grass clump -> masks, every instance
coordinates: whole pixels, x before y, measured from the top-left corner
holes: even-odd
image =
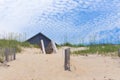
[[[96,45],[92,45],[86,46],[89,48],[85,50],[81,50],[72,52],[72,54],[82,55],[93,54],[97,54],[106,55],[110,55],[112,53],[117,52],[120,47],[120,45],[104,44],[100,44]]]
[[[31,47],[31,44],[28,42],[19,42],[21,47]]]
[[[3,63],[4,59],[4,51],[1,47],[0,49],[0,63]]]
[[[16,50],[16,52],[21,52],[21,47],[30,47],[30,44],[26,42],[20,42],[16,40],[9,40],[1,39],[0,42],[0,48],[15,48]]]
[[[18,52],[16,53],[21,52],[22,48],[21,50],[21,47],[31,47],[31,45],[27,42],[20,42],[16,40],[9,40],[1,39],[0,42],[0,62],[1,64],[4,60],[4,56],[5,50],[6,48],[11,50],[14,49],[16,50],[14,51]]]
[[[60,45],[62,46],[75,47],[84,47],[84,45],[82,44],[72,44],[68,42],[65,43]]]
[[[33,47],[36,48],[40,48],[40,46],[36,44],[34,44]]]

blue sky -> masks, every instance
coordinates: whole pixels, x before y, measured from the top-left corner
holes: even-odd
[[[105,40],[111,43],[117,43],[116,39],[118,39],[119,38],[120,30],[119,31],[120,27],[120,0],[0,0],[0,31],[1,35],[3,33],[13,32],[18,33],[26,33],[28,38],[40,32],[41,32],[52,39],[56,42],[58,43],[62,43],[67,41],[73,43],[82,43],[80,42],[88,43],[94,39],[94,36],[97,43],[98,42],[104,42]],[[103,32],[105,34],[100,34]],[[113,36],[116,35],[116,37]],[[112,39],[112,40],[109,39],[113,38]]]

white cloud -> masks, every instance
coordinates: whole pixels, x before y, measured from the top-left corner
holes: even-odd
[[[62,34],[61,35],[67,34],[66,33],[66,29],[68,32],[68,34],[73,34],[77,33],[78,35],[81,34],[80,36],[83,37],[90,36],[87,34],[92,34],[92,33],[100,31],[103,29],[110,29],[114,27],[112,26],[119,26],[120,24],[119,20],[120,22],[119,16],[120,12],[119,7],[120,7],[119,0],[78,0],[0,0],[0,32],[15,32],[13,31],[20,32],[29,31],[29,30],[35,33],[37,30],[37,32],[42,31],[46,34],[49,32],[53,34],[56,33],[58,37],[58,35],[57,32]],[[73,23],[72,20],[73,19],[68,19],[72,17],[68,17],[64,16],[63,15],[67,14],[74,17],[74,13],[83,12],[81,11],[90,12],[94,11],[99,12],[105,12],[108,14],[98,16],[96,19],[94,19],[92,23],[90,22],[87,23],[81,26],[81,25],[76,27]],[[63,18],[61,18],[62,15]],[[52,34],[51,37],[53,37]],[[24,30],[25,29],[27,30]]]
[[[26,26],[24,25],[27,25],[29,21],[32,17],[33,16],[37,13],[42,12],[48,8],[52,3],[53,0],[29,0],[31,1],[27,0],[3,0],[5,1],[1,0],[0,3],[3,5],[0,5],[0,28],[3,28],[0,30],[3,30],[7,32],[8,31],[13,31],[18,30],[24,27]],[[9,29],[9,30],[7,29],[8,27]]]
[[[79,0],[79,2],[77,2],[73,0],[0,0],[0,27],[4,27],[5,28],[1,28],[5,31],[15,31],[12,29],[18,30],[19,30],[24,27],[30,25],[28,24],[36,24],[38,23],[34,23],[34,20],[33,23],[32,23],[32,19],[33,21],[36,17],[40,17],[39,21],[41,19],[45,19],[49,18],[48,15],[52,14],[61,13],[59,14],[66,12],[67,12],[79,6],[79,5],[82,6],[81,9],[92,4],[92,1],[87,1]],[[11,29],[7,30],[8,27],[11,28]]]

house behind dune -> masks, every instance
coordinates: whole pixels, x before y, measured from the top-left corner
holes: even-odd
[[[53,41],[43,34],[41,33],[39,33],[35,35],[26,41],[29,42],[31,44],[33,44],[38,45],[43,51],[42,47],[43,49],[42,45],[41,40],[43,40],[45,51],[46,53],[50,53],[54,52],[54,50]],[[56,46],[56,43],[55,44]]]

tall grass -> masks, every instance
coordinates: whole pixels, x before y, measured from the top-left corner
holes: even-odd
[[[22,49],[20,48],[22,47],[30,47],[31,45],[29,43],[16,41],[17,40],[9,40],[1,39],[0,42],[0,62],[3,62],[4,61],[4,57],[5,49],[7,48],[12,49],[13,47],[18,54],[19,51],[20,53]]]
[[[16,40],[9,40],[1,39],[0,42],[0,48],[15,48],[17,52],[20,52],[21,51],[21,47],[30,47],[31,45],[29,43],[25,42],[20,42]]]
[[[21,52],[22,48],[21,50],[21,47],[31,47],[31,44],[27,43],[29,42],[24,42],[22,41],[26,40],[26,34],[22,33],[24,34],[12,33],[2,33],[4,34],[0,34],[0,61],[1,63],[4,59],[3,60],[4,56],[4,53],[6,48],[12,49],[13,47],[16,51],[17,52]]]
[[[91,45],[87,46],[87,49],[85,50],[80,50],[72,52],[74,54],[81,55],[94,54],[108,55],[111,55],[111,53],[117,52],[120,47],[120,45],[104,44],[98,44],[96,45]]]
[[[21,50],[20,46],[21,47],[30,47],[30,44],[26,42],[24,42],[26,39],[26,33],[16,33],[12,32],[10,33],[4,33],[0,34],[0,48],[15,48],[17,52],[20,52]]]
[[[80,44],[72,44],[68,42],[62,44],[59,46],[63,46],[74,47],[84,47],[86,45]]]

